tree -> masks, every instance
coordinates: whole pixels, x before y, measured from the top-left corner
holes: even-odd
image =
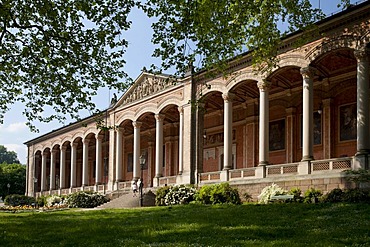
[[[123,70],[124,64],[123,54],[128,44],[126,40],[122,38],[122,32],[130,27],[130,21],[126,18],[135,4],[135,0],[91,0],[45,0],[41,1],[27,0],[5,0],[0,2],[0,123],[2,123],[4,115],[15,102],[22,102],[25,106],[23,113],[26,117],[28,126],[33,130],[37,130],[32,123],[35,119],[46,123],[55,119],[62,121],[66,119],[65,113],[74,119],[78,118],[78,112],[85,109],[90,110],[95,110],[91,99],[96,93],[98,88],[105,86],[122,90],[127,84],[117,81],[127,77]],[[41,115],[47,109],[51,109],[54,113],[48,116]]]
[[[26,167],[25,165],[17,164],[0,164],[0,196],[4,199],[6,195],[11,194],[19,194],[23,195],[25,194],[26,182]],[[7,186],[9,183],[10,187],[8,188]]]
[[[54,120],[64,121],[67,115],[76,120],[80,110],[95,111],[95,106],[91,99],[100,87],[123,89],[129,84],[120,82],[128,78],[123,69],[125,64],[123,56],[128,43],[123,37],[123,31],[130,28],[129,13],[135,5],[142,7],[150,17],[155,17],[153,43],[159,45],[153,55],[163,60],[162,69],[167,69],[174,66],[179,73],[184,73],[189,64],[196,59],[200,60],[200,68],[207,70],[217,68],[225,71],[227,60],[246,50],[252,50],[254,63],[269,67],[275,64],[276,50],[281,38],[288,32],[310,28],[311,24],[323,17],[320,10],[313,8],[308,0],[148,0],[143,3],[139,0],[45,0],[41,1],[29,0],[5,0],[0,2],[0,124],[3,120],[4,115],[15,102],[22,102],[25,106],[23,113],[27,119],[27,125],[33,130],[37,130],[32,123],[35,120],[46,122]],[[278,21],[288,24],[287,32],[279,31]],[[42,116],[45,109],[53,110],[53,114]],[[350,0],[342,0],[348,4]]]
[[[325,17],[320,9],[313,9],[310,0],[207,0],[149,0],[145,7],[149,16],[159,19],[153,26],[154,31],[153,42],[160,46],[154,51],[155,56],[160,57],[163,61],[161,66],[165,69],[175,65],[179,71],[185,71],[188,66],[196,60],[200,63],[200,69],[207,70],[216,69],[216,72],[225,72],[227,68],[227,62],[237,55],[246,51],[252,51],[253,63],[257,69],[275,67],[278,47],[281,43],[281,39],[289,33],[296,31],[306,32],[314,27],[313,23]],[[349,4],[349,0],[342,0],[343,6]],[[282,30],[280,23],[286,25],[286,29]]]
[[[2,145],[0,145],[0,164],[3,163],[10,164],[14,164],[12,163],[18,164],[20,163],[17,157],[17,153],[13,151],[8,151],[6,147]]]

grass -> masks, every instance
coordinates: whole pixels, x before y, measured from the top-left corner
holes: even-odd
[[[283,204],[261,205],[248,204],[237,206],[208,206],[196,205],[134,209],[98,210],[71,210],[39,213],[35,212],[27,213],[0,213],[0,246],[370,246],[370,204]]]

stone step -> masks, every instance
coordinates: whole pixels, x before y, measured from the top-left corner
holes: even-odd
[[[102,205],[98,206],[97,208],[101,209],[116,208],[132,208],[139,207],[140,205],[140,195],[138,192],[135,196],[132,192],[122,191],[113,191],[110,195],[111,201]],[[144,190],[143,197],[143,206],[155,206],[155,195],[152,191],[148,189],[149,190]]]

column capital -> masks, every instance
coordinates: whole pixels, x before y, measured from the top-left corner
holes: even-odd
[[[133,121],[132,124],[135,129],[140,129],[140,128],[142,124],[142,123],[137,121]]]
[[[368,60],[368,58],[369,54],[368,49],[364,48],[359,48],[361,49],[358,49],[354,51],[354,55],[358,63],[362,61],[364,61]]]
[[[83,144],[89,144],[90,140],[89,138],[84,138],[83,140]]]
[[[266,80],[261,80],[263,81],[259,81],[257,84],[257,86],[260,90],[261,91],[266,91],[270,88],[271,84],[271,82]]]
[[[315,69],[313,67],[309,66],[305,67],[302,67],[300,70],[300,72],[304,79],[307,78],[313,78],[313,77],[315,73]]]
[[[116,127],[116,129],[115,129],[117,133],[122,134],[124,131],[125,130],[124,127]]]
[[[178,109],[180,115],[184,113],[184,107],[183,106],[179,106]]]
[[[162,122],[164,120],[165,116],[162,114],[155,114],[154,116],[157,122]]]
[[[62,151],[66,151],[67,147],[62,145],[61,147],[60,145],[60,150]]]
[[[226,102],[232,101],[234,99],[235,95],[233,93],[227,92],[228,93],[223,93],[222,96],[223,100]]]

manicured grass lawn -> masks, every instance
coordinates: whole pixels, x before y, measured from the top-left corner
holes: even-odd
[[[316,205],[300,204],[287,204],[257,205],[249,204],[238,206],[211,206],[191,205],[185,206],[116,210],[95,210],[89,211],[71,210],[52,212],[34,213],[0,213],[0,246],[370,246],[370,204],[320,204]]]

